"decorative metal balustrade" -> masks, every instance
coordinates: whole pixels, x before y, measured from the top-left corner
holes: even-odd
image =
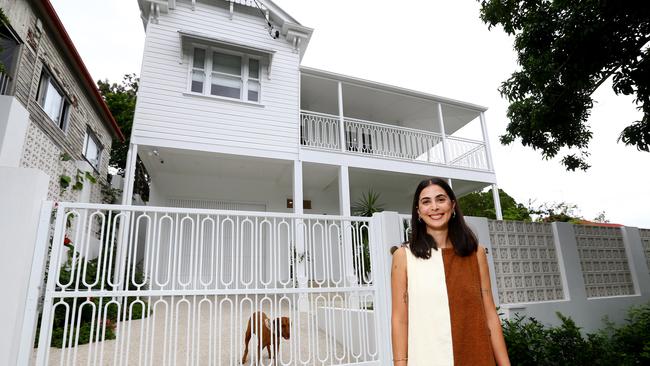
[[[376,307],[376,286],[369,255],[374,252],[370,218],[281,214],[235,211],[64,203],[60,203],[57,210],[36,360],[36,365],[57,364],[200,364],[227,365],[239,364],[245,351],[245,335],[249,318],[261,310],[272,319],[286,316],[291,338],[277,343],[275,365],[351,364],[378,364],[377,315],[370,306]],[[255,365],[271,365],[271,361],[253,340],[249,359]]]
[[[340,117],[331,115],[307,111],[302,111],[301,116],[301,144],[308,147],[336,151],[340,151],[403,160],[415,161],[480,170],[489,170],[486,147],[484,142],[454,137],[444,137],[440,134],[427,131],[395,126],[345,117],[344,122],[344,145],[341,147]]]

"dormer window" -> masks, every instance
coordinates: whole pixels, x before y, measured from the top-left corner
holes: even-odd
[[[191,67],[189,88],[191,92],[214,96],[259,103],[261,91],[260,60],[257,56],[211,47],[194,46],[190,63]]]

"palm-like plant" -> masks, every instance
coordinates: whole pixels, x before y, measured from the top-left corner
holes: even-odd
[[[354,216],[371,217],[374,213],[383,211],[383,204],[379,203],[380,194],[376,192],[371,188],[356,201],[352,207],[352,212]],[[364,282],[370,272],[371,268],[369,246],[369,242],[368,231],[361,228],[358,228],[361,230],[362,250],[363,266],[364,264],[363,273],[363,278],[359,280]]]
[[[379,203],[380,193],[375,192],[372,188],[365,193],[356,201],[352,207],[352,211],[353,215],[358,216],[367,217],[371,217],[374,213],[383,211],[383,204]]]

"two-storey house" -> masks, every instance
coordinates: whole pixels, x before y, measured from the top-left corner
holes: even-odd
[[[152,178],[149,205],[282,212],[349,215],[354,204],[370,190],[378,193],[384,209],[409,214],[412,191],[422,177],[437,176],[448,178],[459,196],[496,183],[486,130],[484,107],[416,91],[302,66],[301,60],[308,47],[313,30],[302,25],[271,1],[153,1],[139,0],[146,33],[141,80],[134,122],[125,190],[130,198],[136,153],[143,160]],[[458,137],[454,134],[470,123],[481,127],[483,139],[473,140]]]
[[[50,177],[48,199],[53,200],[92,202],[101,202],[101,189],[99,184],[90,184],[86,172],[99,182],[106,183],[112,140],[124,138],[60,20],[49,1],[16,1],[0,0],[0,7],[6,16],[6,21],[0,22],[0,61],[3,65],[3,70],[0,74],[0,166],[40,169]]]

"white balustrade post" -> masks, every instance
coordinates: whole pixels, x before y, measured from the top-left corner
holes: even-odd
[[[392,256],[389,249],[393,246],[399,246],[402,241],[402,220],[397,212],[384,211],[379,213],[374,214],[371,222],[372,228],[372,233],[370,245],[371,251],[371,256],[373,265],[372,270],[378,298],[374,299],[377,323],[376,334],[378,333],[378,338],[381,364],[389,364],[392,359],[391,336],[391,314],[392,310],[391,301],[391,280],[390,276],[392,261]]]
[[[485,120],[484,112],[481,112],[479,118],[480,116],[481,129],[486,151],[486,157],[488,165],[488,167],[490,171],[494,171],[494,169],[491,150],[488,135],[487,128]]]
[[[119,289],[126,288],[126,280],[124,277],[126,270],[127,254],[129,242],[130,224],[132,212],[125,212],[119,218],[118,238],[116,243],[115,270],[113,277],[114,283],[118,285]],[[122,205],[132,206],[132,201],[136,171],[136,167],[138,148],[138,144],[131,144],[127,156],[125,171],[125,178],[123,184]]]
[[[345,128],[345,124],[343,104],[342,84],[339,80],[338,85],[338,109],[339,115],[340,145],[341,151],[345,152],[346,151]]]
[[[502,210],[500,202],[499,191],[497,184],[493,184],[492,186],[493,198],[497,220],[503,220]]]
[[[294,269],[294,274],[299,288],[307,288],[306,254],[305,241],[305,232],[304,221],[297,218],[295,228],[295,247],[296,261]],[[295,160],[293,172],[293,203],[294,213],[301,216],[304,212],[303,203],[303,190],[302,167],[302,161]],[[298,300],[298,310],[304,312],[309,311],[309,301],[306,293],[300,292]]]
[[[352,222],[344,220],[342,221],[343,231],[344,267],[346,282],[347,286],[353,287],[358,285],[359,278],[358,278],[354,268],[354,258]],[[339,167],[339,204],[341,216],[346,217],[351,216],[350,194],[349,179],[349,168],[346,164]],[[359,299],[357,294],[353,294],[350,299],[350,306],[356,308],[357,308]],[[363,275],[359,273],[358,275]]]
[[[122,205],[132,205],[132,200],[136,170],[136,166],[138,149],[138,144],[131,144],[128,151],[127,155],[123,185],[122,198]]]
[[[447,140],[444,123],[441,103],[437,103],[437,111],[438,117],[440,124],[440,131],[442,139],[443,151],[443,163],[446,165],[450,159],[450,157],[447,144]]]

